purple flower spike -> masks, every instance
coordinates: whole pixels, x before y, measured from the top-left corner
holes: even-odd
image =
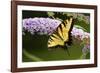
[[[88,33],[84,31],[81,29],[74,27],[73,28],[71,32],[73,37],[74,35],[74,37],[79,39],[82,40],[85,38],[89,38],[90,37],[90,33]]]
[[[33,18],[23,19],[23,23],[22,21],[23,24],[23,28],[32,34],[37,33],[38,34],[42,34],[40,35],[44,34],[48,34],[48,35],[52,34],[54,30],[58,27],[61,22],[61,21],[55,19],[47,18],[35,18],[37,17]]]

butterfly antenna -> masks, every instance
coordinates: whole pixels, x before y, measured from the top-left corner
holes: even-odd
[[[70,56],[69,49],[68,48],[64,48],[67,52],[68,56]]]
[[[67,49],[68,56],[70,56],[69,49],[67,47],[66,51]]]

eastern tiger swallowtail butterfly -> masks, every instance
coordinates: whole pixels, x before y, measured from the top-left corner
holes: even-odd
[[[70,55],[68,50],[68,46],[70,46],[72,42],[71,36],[72,38],[71,33],[71,32],[73,25],[73,18],[71,17],[67,19],[62,22],[50,36],[48,42],[48,47],[49,49],[56,48],[62,48],[66,50],[67,50],[68,54],[69,55]]]

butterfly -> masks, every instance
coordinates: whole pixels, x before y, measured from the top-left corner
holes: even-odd
[[[70,55],[68,49],[68,47],[72,44],[72,40],[71,31],[73,27],[73,23],[74,19],[71,17],[68,18],[62,22],[50,36],[48,40],[48,47],[49,49],[56,48],[62,48],[67,50],[68,54],[69,55]]]

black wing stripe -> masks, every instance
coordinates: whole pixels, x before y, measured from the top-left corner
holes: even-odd
[[[51,35],[53,37],[57,39],[59,39],[55,36],[53,35],[55,34]]]
[[[60,25],[57,29],[56,33],[61,39],[63,42],[63,39],[58,32],[58,28],[60,28],[61,33],[62,31],[61,23]],[[63,35],[63,34],[62,33],[62,35]]]
[[[66,27],[67,22],[65,21],[62,22],[65,27]]]

